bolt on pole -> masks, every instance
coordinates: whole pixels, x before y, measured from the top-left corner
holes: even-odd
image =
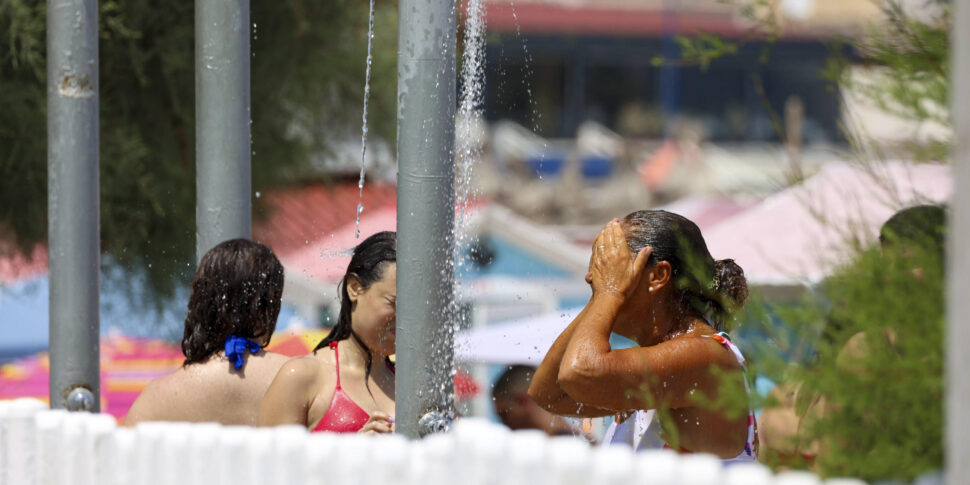
[[[99,277],[100,257],[99,234],[99,98],[98,9],[97,0],[47,0],[48,173],[50,381],[50,407],[99,412],[100,381],[99,350]]]
[[[251,237],[251,192],[250,33],[250,4],[248,0],[195,0],[196,165],[196,192],[197,261],[214,246],[227,239]]]
[[[452,343],[454,271],[453,254],[454,230],[454,126],[456,99],[456,3],[452,0],[400,0],[399,5],[398,86],[398,200],[397,217],[398,239],[397,323],[396,430],[412,439],[442,428],[453,411],[453,348]]]
[[[970,427],[970,374],[966,371],[970,363],[970,354],[966,351],[970,343],[970,289],[970,204],[970,92],[967,88],[970,83],[970,13],[970,1],[958,0],[953,3],[953,18],[950,45],[951,64],[950,97],[953,128],[953,146],[952,167],[955,181],[948,231],[947,285],[946,384],[945,454],[946,484],[953,485],[970,483],[970,436],[966,435]]]

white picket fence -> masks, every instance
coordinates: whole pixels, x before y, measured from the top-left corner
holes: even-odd
[[[623,447],[594,448],[572,437],[549,438],[538,432],[512,432],[484,421],[469,419],[457,423],[451,432],[412,442],[399,435],[373,436],[309,433],[301,426],[263,428],[180,423],[145,423],[133,429],[119,428],[111,416],[48,410],[40,401],[23,399],[0,402],[0,485],[316,485],[452,485],[624,485],[631,484],[688,485],[859,485],[859,480],[843,479],[824,481],[808,472],[773,474],[760,464],[746,464],[723,468],[720,461],[709,455],[680,455],[665,451],[635,453]]]

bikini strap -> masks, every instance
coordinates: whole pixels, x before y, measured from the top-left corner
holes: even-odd
[[[730,335],[723,331],[713,334],[703,336],[711,338],[730,351],[734,354],[741,366],[743,371],[746,367],[743,355],[740,350],[730,339]],[[755,417],[750,408],[747,419],[747,436],[744,451],[748,456],[756,456],[755,443],[757,431],[755,425]],[[750,396],[751,394],[748,383],[746,378],[743,379],[746,395]]]
[[[729,335],[725,332],[718,332],[718,333],[702,336],[711,338],[728,350],[734,355],[742,367],[742,369],[746,367],[745,359],[739,348],[731,341]]]
[[[335,360],[336,376],[337,381],[336,385],[336,389],[339,390],[341,389],[340,378],[339,362],[338,341],[333,341],[329,343],[329,347],[334,351]]]

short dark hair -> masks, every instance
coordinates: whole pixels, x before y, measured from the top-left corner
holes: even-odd
[[[942,255],[945,245],[946,223],[946,211],[944,206],[938,205],[918,205],[901,210],[892,215],[880,228],[879,237],[880,245],[884,248],[899,247],[909,245],[925,246],[929,250],[938,250]]]
[[[527,365],[514,365],[508,367],[508,369],[499,376],[492,388],[492,397],[494,400],[511,398],[515,393],[526,392],[537,368]]]
[[[210,250],[203,256],[192,282],[182,344],[182,349],[185,359],[183,366],[204,361],[224,349],[226,338],[231,334],[266,344],[274,331],[280,310],[284,281],[284,269],[272,250],[265,245],[244,239],[233,239],[221,243]]]

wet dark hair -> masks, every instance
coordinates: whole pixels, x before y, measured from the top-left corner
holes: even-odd
[[[347,290],[347,285],[350,278],[356,279],[365,290],[383,277],[385,270],[389,264],[396,263],[396,232],[384,231],[375,234],[367,238],[354,248],[352,257],[347,270],[340,282],[338,288],[341,298],[341,305],[336,324],[327,336],[315,347],[314,351],[328,347],[330,343],[352,338],[366,351],[367,357],[365,376],[365,385],[371,371],[372,358],[369,349],[353,330],[351,314],[353,306]]]
[[[184,366],[205,361],[214,354],[224,350],[226,338],[231,334],[259,342],[265,339],[266,344],[274,331],[281,306],[281,299],[284,283],[284,269],[272,250],[265,245],[244,239],[233,239],[221,243],[210,250],[203,257],[192,281],[181,351],[185,356]]]
[[[925,245],[927,250],[937,250],[942,255],[945,246],[946,230],[946,210],[944,206],[938,205],[919,205],[900,210],[891,216],[880,228],[879,239],[881,246],[885,249],[914,245],[921,246]]]
[[[647,265],[663,261],[670,262],[675,290],[685,307],[709,318],[717,330],[721,330],[732,314],[746,302],[748,290],[743,270],[732,259],[714,260],[710,254],[699,228],[690,220],[682,216],[662,210],[641,210],[627,215],[622,222],[629,249],[634,255],[648,245],[653,249]]]

